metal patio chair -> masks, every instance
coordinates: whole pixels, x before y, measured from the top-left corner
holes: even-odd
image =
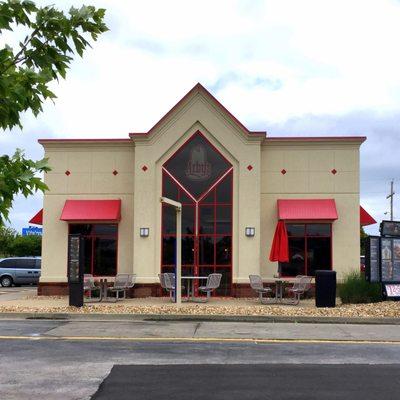
[[[125,299],[126,297],[126,291],[133,287],[135,283],[136,279],[136,274],[118,274],[115,276],[114,285],[111,287],[107,288],[107,295],[109,293],[108,292],[113,293],[115,293],[115,300],[116,302],[121,299]],[[119,297],[119,293],[123,292],[123,297]]]
[[[206,284],[205,286],[201,286],[197,289],[200,291],[206,293],[207,296],[204,302],[208,302],[209,298],[210,300],[211,292],[212,292],[220,286],[221,278],[222,278],[222,274],[217,273],[213,273],[213,274],[208,275]]]
[[[171,301],[173,301],[175,289],[175,274],[173,273],[162,273],[158,274],[160,282],[161,287],[169,293]]]
[[[169,292],[171,301],[174,301],[175,293],[175,274],[173,273],[163,273],[159,274],[160,281],[162,288]],[[181,286],[181,290],[182,289],[186,288],[183,286]]]
[[[269,287],[264,287],[261,276],[257,275],[249,275],[250,284],[251,288],[257,292],[258,293],[260,302],[264,304],[266,303],[266,298],[264,302],[263,294],[268,295],[268,293],[272,293],[272,289]]]
[[[307,292],[311,287],[311,285],[312,277],[309,276],[299,275],[297,276],[296,276],[295,280],[292,286],[286,289],[288,291],[292,298],[287,304],[298,305],[300,301],[301,295]]]
[[[94,279],[93,275],[89,274],[84,274],[84,289],[83,287],[84,294],[84,298],[88,299],[84,302],[97,302],[101,301],[102,297],[101,287],[95,285]],[[92,293],[97,291],[99,293],[99,297],[94,300],[92,297]],[[85,294],[89,294],[86,297]]]

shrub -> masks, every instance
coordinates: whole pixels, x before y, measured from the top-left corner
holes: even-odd
[[[339,295],[343,304],[350,303],[367,303],[378,302],[382,300],[380,284],[376,283],[370,283],[365,280],[365,275],[356,271],[353,271],[346,275],[342,284],[338,287]]]
[[[23,236],[17,235],[11,245],[10,251],[11,255],[19,257],[30,256],[41,256],[41,242],[42,238],[41,236],[33,235]]]

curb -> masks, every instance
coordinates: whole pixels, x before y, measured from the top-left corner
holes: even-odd
[[[166,314],[104,314],[52,313],[0,313],[0,320],[14,319],[25,320],[51,320],[74,321],[106,321],[155,321],[174,321],[189,322],[193,321],[204,322],[256,322],[281,323],[299,323],[322,324],[352,324],[375,325],[400,325],[400,318],[376,318],[332,317],[291,316],[260,316],[210,315]]]

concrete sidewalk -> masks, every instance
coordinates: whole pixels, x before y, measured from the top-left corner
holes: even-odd
[[[271,304],[260,304],[257,298],[212,298],[208,303],[185,302],[179,307],[171,302],[168,297],[126,299],[118,302],[85,303],[84,307],[80,308],[70,307],[66,296],[36,296],[35,291],[15,293],[0,294],[0,318],[31,318],[73,320],[115,320],[127,321],[144,318],[154,320],[218,321],[273,322],[322,323],[383,324],[400,324],[400,302],[385,302],[370,304],[350,304],[342,305],[338,299],[336,308],[315,308],[315,299],[306,299],[301,301],[299,305]]]
[[[11,338],[15,339],[22,338],[29,339],[97,340],[168,341],[306,341],[357,342],[363,342],[400,344],[400,330],[398,326],[388,325],[321,324],[247,322],[225,322],[209,321],[205,322],[187,321],[149,321],[144,319],[132,321],[67,321],[45,320],[0,320],[1,339]]]

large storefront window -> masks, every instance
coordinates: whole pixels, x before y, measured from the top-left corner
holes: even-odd
[[[84,261],[85,259],[84,273],[96,276],[114,276],[117,272],[117,246],[118,226],[115,224],[69,224],[69,234],[81,234],[84,239]]]
[[[163,196],[173,199],[182,203],[182,275],[206,276],[212,273],[222,273],[222,278],[221,284],[216,293],[220,295],[230,295],[232,278],[232,195],[233,179],[232,166],[201,134],[197,133],[190,138],[163,166]],[[173,272],[175,263],[176,230],[175,211],[167,205],[163,204],[162,233],[162,272]]]
[[[332,267],[331,229],[331,224],[325,224],[321,223],[315,224],[309,224],[301,223],[297,224],[286,224],[289,244],[289,263],[280,263],[281,276],[291,276],[302,275],[315,276],[315,270],[330,270]]]

